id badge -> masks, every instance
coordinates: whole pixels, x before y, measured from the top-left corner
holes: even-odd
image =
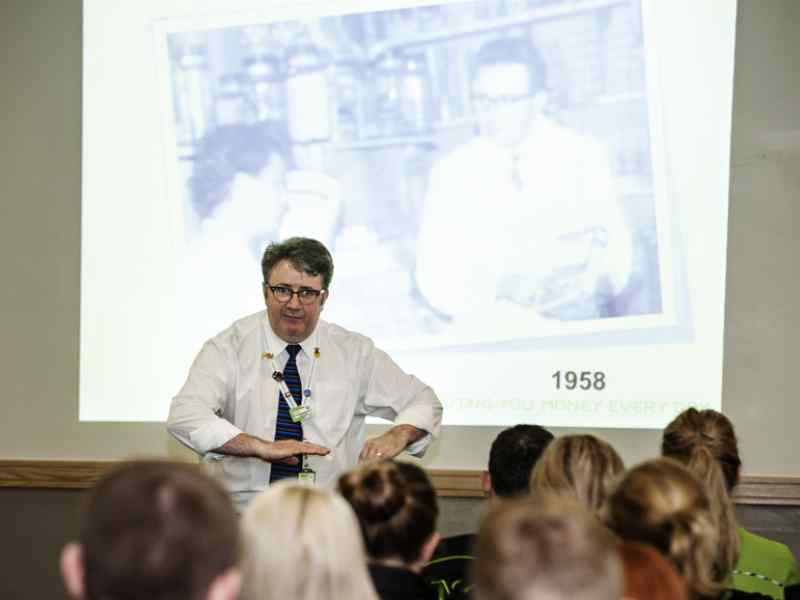
[[[305,483],[314,484],[316,480],[316,474],[313,470],[306,466],[298,474],[298,481]]]
[[[302,405],[290,408],[289,412],[291,420],[296,423],[302,423],[307,419],[311,417],[312,413],[311,406]]]

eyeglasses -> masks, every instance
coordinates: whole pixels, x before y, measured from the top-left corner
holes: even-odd
[[[298,290],[294,290],[289,287],[280,285],[272,286],[266,283],[263,285],[271,291],[276,301],[284,304],[290,302],[295,294],[298,296],[300,303],[306,305],[313,304],[321,295],[325,290],[309,288],[302,288]]]
[[[499,95],[495,96],[485,95],[472,95],[472,102],[475,110],[483,112],[504,108],[516,105],[532,97],[527,95]]]

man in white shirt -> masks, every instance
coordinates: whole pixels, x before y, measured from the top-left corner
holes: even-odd
[[[441,158],[433,168],[420,226],[416,277],[421,291],[433,308],[468,326],[486,326],[493,311],[512,312],[530,324],[542,319],[587,319],[604,317],[609,301],[624,288],[630,276],[632,257],[630,233],[622,215],[606,154],[600,144],[560,125],[542,113],[546,103],[544,66],[528,38],[508,38],[489,41],[477,52],[472,81],[473,102],[480,134]]]
[[[306,238],[294,238],[268,245],[261,262],[266,310],[239,320],[204,345],[191,368],[188,379],[171,404],[167,429],[180,441],[200,454],[210,471],[226,485],[239,509],[280,473],[280,477],[297,477],[299,455],[303,455],[318,484],[332,484],[341,472],[353,466],[358,459],[393,458],[405,450],[420,456],[440,427],[442,406],[432,389],[413,376],[403,372],[386,353],[376,348],[370,339],[319,319],[326,300],[333,271],[332,256],[320,242]],[[370,414],[396,422],[384,435],[364,441],[364,420]]]

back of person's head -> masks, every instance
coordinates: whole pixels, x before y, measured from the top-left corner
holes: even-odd
[[[728,491],[732,492],[739,480],[741,461],[738,448],[738,442],[733,425],[729,419],[720,412],[710,409],[699,410],[695,408],[689,408],[678,415],[665,429],[662,436],[662,455],[677,459],[686,464],[690,462],[698,448],[705,448],[720,465]]]
[[[531,492],[535,495],[555,495],[574,499],[596,514],[602,509],[613,485],[624,470],[624,465],[618,453],[606,442],[590,435],[570,435],[557,438],[551,442],[534,468],[530,480]]]
[[[529,76],[529,90],[532,95],[545,88],[546,78],[546,70],[544,61],[532,42],[527,37],[505,37],[487,41],[479,48],[473,61],[473,78],[481,68],[498,65],[513,64],[520,64],[526,66]]]
[[[625,586],[624,599],[629,600],[689,600],[687,586],[674,565],[658,551],[650,545],[635,542],[622,542],[619,547],[625,578]]]
[[[241,524],[243,540],[243,577],[242,600],[248,600],[338,600],[344,598],[377,600],[366,566],[366,558],[357,520],[348,504],[331,491],[287,480],[273,485],[254,499],[244,512]]]
[[[131,462],[118,467],[100,480],[92,491],[85,506],[85,515],[79,541],[67,545],[62,554],[62,571],[68,590],[73,597],[92,600],[177,599],[200,600],[215,594],[215,598],[235,598],[239,588],[239,575],[237,567],[238,523],[228,494],[196,466],[163,462]]]
[[[472,577],[474,600],[619,600],[623,587],[622,568],[613,537],[594,517],[582,508],[571,503],[542,502],[535,499],[521,498],[497,504],[482,523],[476,543]]]
[[[729,419],[717,411],[689,408],[677,416],[664,430],[662,438],[662,455],[677,460],[687,466],[705,486],[711,505],[712,515],[717,524],[720,536],[719,545],[720,553],[718,567],[728,574],[735,567],[739,554],[740,544],[732,492],[738,481],[741,464],[738,451],[738,444],[733,426]]]
[[[539,425],[520,424],[513,427],[503,430],[495,439],[491,446],[488,467],[489,479],[487,487],[496,495],[503,498],[508,498],[529,493],[530,473],[547,446],[554,438],[553,434]]]
[[[438,540],[436,529],[438,509],[435,491],[424,470],[413,464],[388,460],[366,464],[341,476],[338,483],[339,491],[353,508],[361,525],[369,557],[374,561],[399,560],[407,567],[418,568],[427,561],[434,549]]]
[[[609,498],[607,519],[609,527],[623,539],[650,544],[671,560],[685,580],[693,597],[717,597],[728,574],[720,570],[717,564],[719,535],[704,485],[685,467],[673,459],[661,458],[644,462],[632,469],[625,475]]]

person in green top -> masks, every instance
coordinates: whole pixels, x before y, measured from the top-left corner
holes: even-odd
[[[768,595],[780,600],[785,597],[785,589],[791,586],[800,584],[800,569],[793,553],[786,545],[754,534],[740,527],[737,529],[740,539],[740,557],[733,574],[731,587],[747,591],[753,591]]]
[[[736,520],[732,499],[733,490],[738,483],[742,464],[739,456],[738,443],[732,423],[726,416],[717,411],[689,408],[677,416],[664,430],[662,438],[662,455],[676,459],[687,465],[706,485],[709,490],[716,519],[720,523],[721,533],[730,540],[727,551],[730,560],[735,560],[735,565],[728,583],[730,589],[759,593],[780,600],[784,600],[786,587],[800,584],[800,571],[797,560],[789,548],[782,544],[754,534],[739,526]],[[710,469],[706,463],[709,458],[716,461],[722,469]],[[721,471],[723,476],[723,481],[715,481],[715,475]]]

